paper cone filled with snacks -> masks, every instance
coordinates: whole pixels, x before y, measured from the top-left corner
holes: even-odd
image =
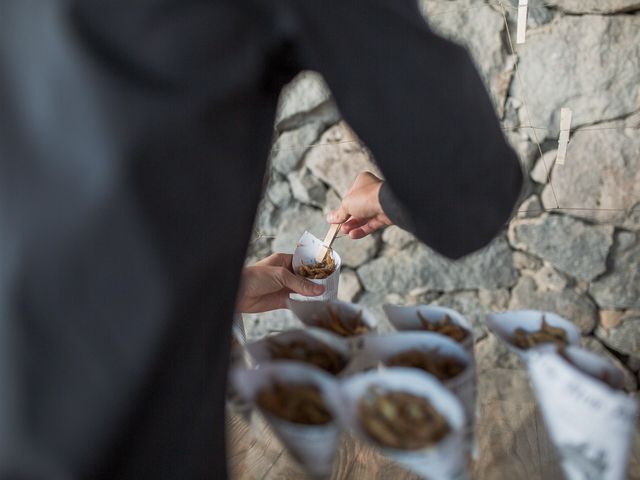
[[[400,332],[377,336],[368,336],[363,338],[363,346],[348,366],[345,375],[381,368],[416,368],[434,376],[460,399],[465,410],[466,424],[467,448],[471,448],[473,437],[473,426],[475,414],[476,395],[475,367],[472,357],[466,349],[450,338],[440,334],[427,332]]]
[[[261,413],[291,455],[310,476],[317,478],[325,478],[330,476],[339,438],[340,428],[333,412],[337,408],[332,404],[338,396],[336,382],[332,376],[314,367],[298,363],[282,361],[261,366],[253,370],[237,370],[232,373],[232,380],[237,390],[250,400]]]
[[[334,249],[329,249],[321,262],[317,261],[316,257],[318,253],[323,247],[322,241],[310,233],[305,231],[299,240],[293,255],[292,262],[292,268],[296,274],[304,277],[313,282],[325,286],[325,291],[322,295],[309,297],[294,293],[290,294],[290,298],[301,301],[320,301],[333,300],[337,299],[340,270],[342,262],[339,254]]]
[[[623,375],[616,367],[599,355],[575,346],[557,346],[549,343],[534,349],[525,357],[535,395],[551,438],[557,450],[564,473],[569,480],[587,479],[620,480],[625,478],[638,408],[637,402],[622,390]]]
[[[351,428],[357,436],[408,469],[425,478],[446,480],[467,478],[467,456],[464,432],[465,419],[464,408],[456,396],[448,390],[433,376],[413,369],[395,368],[361,373],[341,382],[341,407],[338,413],[343,423]]]
[[[378,324],[372,314],[364,307],[350,302],[334,301],[310,302],[298,301],[289,299],[289,307],[300,320],[307,326],[324,330],[347,340],[353,351],[357,351],[361,343],[360,337],[367,334],[376,333]]]
[[[397,305],[385,305],[383,308],[391,325],[398,331],[421,331],[437,333],[447,336],[459,343],[473,355],[473,346],[474,344],[472,328],[470,322],[458,312],[452,309],[440,306],[426,305],[403,306]]]
[[[518,310],[501,313],[488,314],[487,319],[487,327],[513,351],[519,355],[521,359],[525,359],[534,348],[549,344],[559,346],[575,345],[579,343],[580,333],[573,323],[559,315],[549,312],[533,310]]]
[[[343,373],[350,359],[351,354],[349,344],[345,339],[326,331],[315,328],[310,328],[299,330],[293,330],[269,336],[247,345],[247,350],[256,363],[260,365],[270,362],[279,361],[297,361],[314,366],[332,375],[337,376]]]

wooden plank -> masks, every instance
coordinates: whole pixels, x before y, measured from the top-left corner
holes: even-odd
[[[479,451],[479,457],[474,464],[473,471],[475,478],[489,479],[493,478],[544,479],[562,478],[560,468],[553,448],[548,439],[542,418],[537,410],[525,371],[517,370],[500,369],[481,373],[478,387],[479,402],[479,412],[476,428],[476,439]]]

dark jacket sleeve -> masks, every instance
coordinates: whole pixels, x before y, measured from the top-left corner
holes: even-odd
[[[327,0],[323,3],[305,0],[293,3],[299,21],[297,35],[301,57],[325,76],[344,117],[372,151],[398,200],[410,215],[417,236],[438,252],[452,258],[460,257],[484,246],[495,236],[508,219],[521,188],[522,174],[516,155],[506,142],[485,88],[466,50],[434,34],[423,19],[414,0]]]
[[[379,191],[378,198],[380,204],[385,214],[393,223],[395,225],[403,229],[411,232],[415,232],[415,228],[412,221],[411,216],[407,211],[403,204],[399,201],[387,182],[384,182]]]

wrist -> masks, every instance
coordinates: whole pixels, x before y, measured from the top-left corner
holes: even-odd
[[[382,213],[387,220],[389,225],[396,225],[405,230],[412,232],[414,230],[410,215],[407,213],[403,205],[397,198],[386,181],[380,187],[378,193],[378,200]]]

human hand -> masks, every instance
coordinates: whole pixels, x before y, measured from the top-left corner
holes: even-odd
[[[385,226],[393,224],[383,211],[378,198],[380,189],[384,181],[369,172],[362,172],[357,177],[354,183],[342,200],[340,208],[327,214],[327,221],[332,224],[343,223],[341,230],[344,234],[348,234],[353,239],[359,239]]]
[[[287,299],[292,292],[307,296],[316,296],[324,293],[324,287],[294,274],[292,270],[292,254],[276,253],[254,264],[243,269],[239,294],[235,311],[242,313],[257,313],[287,307]]]

